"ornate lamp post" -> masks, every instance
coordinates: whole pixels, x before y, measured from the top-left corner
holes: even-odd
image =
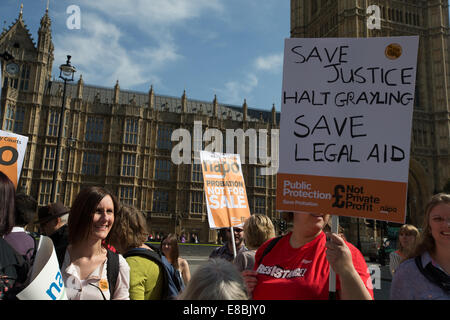
[[[77,70],[70,63],[71,56],[67,54],[67,59],[66,64],[60,65],[60,74],[59,78],[64,81],[63,96],[60,117],[58,134],[57,141],[57,146],[53,174],[53,180],[52,184],[50,202],[52,203],[56,202],[56,187],[57,175],[60,159],[60,150],[61,146],[62,134],[64,123],[64,117],[66,97],[66,85],[68,81],[74,81],[74,74]]]

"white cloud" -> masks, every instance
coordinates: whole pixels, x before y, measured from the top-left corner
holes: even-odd
[[[256,59],[254,64],[256,69],[259,71],[266,71],[276,73],[278,73],[282,71],[283,58],[283,54],[281,53],[279,54],[274,54],[266,56],[261,56],[257,58]]]
[[[258,76],[260,72],[268,72],[276,74],[282,72],[283,54],[273,54],[257,57],[250,66],[247,76],[242,79],[229,81],[225,83],[223,89],[216,89],[216,91],[222,95],[221,99],[230,103],[240,105],[244,98],[250,99],[254,90],[258,87],[259,80]]]
[[[241,80],[237,80],[231,81],[226,82],[223,89],[214,89],[217,91],[221,101],[225,101],[231,104],[242,105],[244,97],[249,101],[249,96],[253,90],[257,87],[258,83],[258,79],[255,74],[251,73]]]
[[[132,1],[116,0],[82,0],[83,6],[96,10],[106,16],[113,21],[117,21],[130,23],[144,32],[157,39],[171,37],[170,33],[174,27],[186,27],[184,23],[191,19],[195,19],[208,12],[215,12],[219,13],[223,11],[223,7],[220,0],[136,0]]]
[[[77,75],[82,74],[87,83],[96,84],[106,86],[112,86],[119,79],[121,86],[130,88],[150,81],[152,80],[158,82],[158,78],[152,73],[166,63],[177,58],[177,56],[170,52],[170,48],[166,47],[164,58],[154,52],[151,58],[152,63],[146,63],[142,53],[126,49],[120,42],[125,36],[123,32],[113,24],[105,21],[97,15],[93,13],[83,13],[83,26],[79,33],[68,37],[61,34],[56,34],[55,39],[55,55],[56,61],[65,61],[65,56],[70,53],[73,57],[72,62],[78,69]],[[142,51],[151,52],[152,48],[147,48]]]
[[[70,53],[73,57],[72,62],[78,69],[87,83],[112,87],[118,79],[122,88],[132,88],[147,83],[161,85],[161,81],[157,74],[171,63],[175,63],[183,58],[175,41],[174,32],[181,27],[186,28],[186,21],[200,17],[207,12],[219,12],[223,9],[220,0],[136,0],[132,1],[114,0],[80,0],[82,26],[78,33],[71,32],[70,37],[55,33],[55,55],[56,61],[65,61],[65,56]],[[202,32],[211,39],[211,33]]]

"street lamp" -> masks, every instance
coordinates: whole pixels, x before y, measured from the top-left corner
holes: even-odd
[[[63,96],[61,108],[61,112],[60,117],[58,134],[57,141],[57,146],[53,174],[53,179],[50,199],[51,203],[56,202],[56,184],[58,168],[60,160],[60,150],[61,146],[62,132],[64,124],[64,118],[66,94],[66,85],[68,81],[74,81],[74,74],[77,70],[70,63],[71,56],[67,54],[67,59],[66,64],[60,65],[60,74],[59,78],[63,80],[64,82]]]

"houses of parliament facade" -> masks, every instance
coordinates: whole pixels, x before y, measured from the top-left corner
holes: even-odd
[[[276,222],[280,219],[275,207],[276,187],[276,175],[263,175],[261,169],[268,165],[262,161],[250,161],[249,147],[253,142],[245,133],[267,131],[267,154],[271,153],[271,133],[279,130],[279,116],[274,105],[271,111],[249,108],[244,99],[242,106],[223,104],[214,96],[210,101],[200,101],[188,98],[185,91],[178,97],[158,95],[152,86],[144,93],[120,89],[120,79],[112,89],[85,84],[82,76],[67,85],[60,163],[55,163],[58,130],[63,94],[63,82],[51,80],[54,57],[50,17],[47,10],[41,19],[36,45],[24,23],[22,10],[14,23],[0,34],[0,53],[7,51],[12,54],[20,69],[14,77],[6,71],[6,62],[2,60],[2,88],[0,102],[0,129],[27,136],[29,139],[18,189],[35,197],[40,205],[49,204],[54,165],[58,166],[56,198],[69,207],[80,189],[89,185],[102,185],[114,192],[122,203],[131,204],[146,214],[149,228],[153,233],[197,234],[201,242],[216,241],[216,232],[209,229],[201,168],[195,161],[176,165],[171,159],[172,150],[177,141],[172,141],[172,133],[179,128],[187,129],[195,139],[202,139],[202,134],[195,136],[194,123],[201,123],[203,129],[217,129],[225,135],[228,128],[245,134],[243,140],[236,136],[234,149],[244,142],[246,151],[241,157],[249,204],[252,213],[265,213]],[[424,205],[432,193],[443,189],[450,179],[450,141],[449,42],[448,2],[444,1],[320,0],[291,0],[291,37],[356,37],[420,35],[408,192],[408,220],[419,226]],[[368,5],[379,5],[381,14],[381,29],[368,30],[366,26],[366,9]],[[192,158],[198,157],[193,151]]]
[[[222,105],[215,96],[208,102],[189,99],[185,91],[178,97],[156,95],[152,85],[146,93],[121,90],[119,80],[113,88],[85,85],[81,75],[78,81],[67,83],[63,132],[60,152],[61,158],[58,170],[56,198],[69,207],[80,190],[85,186],[94,185],[104,186],[116,194],[121,203],[132,205],[146,214],[149,229],[153,234],[184,233],[188,237],[196,233],[200,241],[215,241],[217,234],[209,229],[201,168],[198,163],[199,155],[192,152],[192,163],[175,165],[171,156],[173,148],[179,142],[171,140],[173,131],[181,128],[189,131],[195,143],[205,144],[203,133],[209,129],[217,129],[223,132],[223,145],[227,143],[225,131],[233,128],[238,135],[234,142],[248,145],[253,142],[244,137],[248,132],[266,130],[270,150],[270,136],[272,129],[278,130],[279,114],[275,110],[275,106],[269,111],[250,109],[244,99],[242,106]],[[12,26],[0,35],[0,52],[6,51],[14,56],[14,61],[21,67],[15,78],[5,71],[6,62],[2,61],[1,129],[30,137],[17,189],[34,196],[40,206],[48,204],[50,199],[64,84],[60,81],[51,81],[51,74],[54,60],[50,18],[47,11],[41,19],[37,44],[33,43],[24,22],[22,12]],[[276,175],[261,175],[262,164],[257,161],[250,161],[248,151],[242,160],[250,209],[256,213],[267,213],[275,219]]]

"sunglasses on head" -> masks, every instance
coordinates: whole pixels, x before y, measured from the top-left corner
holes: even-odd
[[[243,231],[243,229],[239,228],[233,228],[233,231],[239,233]],[[231,232],[231,230],[229,229],[227,229],[227,232]]]

